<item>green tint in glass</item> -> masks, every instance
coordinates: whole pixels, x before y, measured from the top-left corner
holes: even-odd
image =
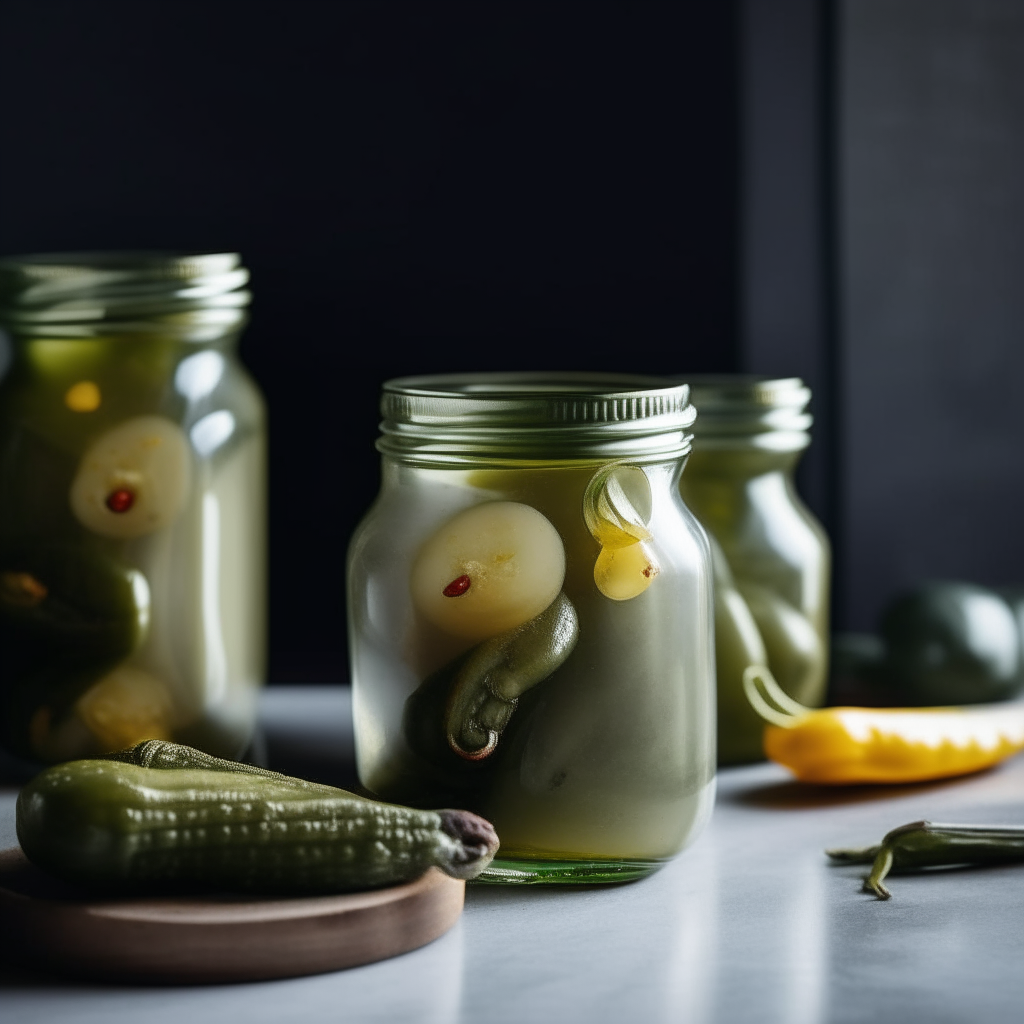
[[[805,411],[811,393],[798,378],[687,377],[698,416],[693,451],[680,486],[683,498],[712,538],[716,585],[716,649],[718,688],[718,744],[720,765],[761,760],[762,722],[748,706],[742,690],[742,673],[749,664],[767,664],[785,692],[804,705],[817,706],[824,700],[827,672],[830,553],[824,530],[796,495],[793,476],[796,464],[810,440],[811,417]]]

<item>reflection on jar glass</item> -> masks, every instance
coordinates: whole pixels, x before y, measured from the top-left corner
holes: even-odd
[[[712,544],[716,591],[716,652],[718,691],[718,745],[720,765],[761,760],[763,723],[750,707],[743,692],[742,675],[748,665],[767,665],[785,691],[805,706],[819,706],[824,700],[827,678],[830,551],[824,530],[796,494],[793,477],[796,464],[810,441],[811,418],[805,411],[811,393],[798,378],[687,377],[698,414],[693,452],[679,488],[685,501],[707,530]]]
[[[616,881],[647,874],[696,836],[710,810],[714,778],[712,600],[706,538],[677,495],[693,417],[686,388],[655,379],[598,375],[515,375],[409,378],[384,385],[383,490],[351,542],[349,564],[349,608],[358,767],[362,784],[382,798],[428,807],[461,806],[488,816],[502,839],[501,855],[486,877],[496,881]]]
[[[175,739],[223,756],[239,756],[252,739],[256,694],[264,674],[264,415],[261,396],[233,353],[246,317],[248,274],[235,254],[98,253],[33,256],[0,260],[0,321],[11,338],[12,359],[0,389],[0,639],[6,658],[0,685],[0,741],[11,752],[32,761],[57,761],[119,749],[149,738]]]

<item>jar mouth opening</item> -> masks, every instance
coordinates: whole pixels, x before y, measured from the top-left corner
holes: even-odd
[[[158,333],[186,340],[210,340],[243,327],[251,295],[246,289],[250,276],[237,253],[219,252],[100,251],[96,252],[48,253],[9,257],[0,260],[0,322],[16,335],[50,338],[90,338],[109,334]]]
[[[388,380],[383,385],[384,393],[393,393],[459,397],[482,395],[490,396],[591,395],[615,396],[650,391],[676,392],[682,384],[656,376],[590,372],[554,371],[524,371],[518,372],[473,373],[413,376]]]
[[[813,417],[805,411],[812,393],[799,377],[738,375],[695,375],[684,378],[691,386],[691,396],[699,415],[695,432],[697,449],[745,446],[781,451],[800,450],[808,445]]]
[[[384,419],[378,449],[403,461],[435,464],[454,461],[490,462],[678,457],[688,452],[691,435],[687,432],[696,416],[687,385],[651,375],[568,372],[479,373],[408,377],[384,382],[381,408]]]
[[[0,258],[0,268],[4,271],[15,270],[26,277],[39,279],[66,278],[100,272],[122,272],[135,277],[148,273],[157,274],[166,278],[190,278],[224,271],[241,265],[239,253],[159,250],[96,250],[30,254]]]

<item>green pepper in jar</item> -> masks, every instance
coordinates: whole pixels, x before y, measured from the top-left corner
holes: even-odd
[[[743,679],[746,668],[756,665],[767,666],[768,656],[760,632],[749,607],[738,589],[727,561],[714,537],[709,535],[714,575],[715,611],[715,640],[717,687],[718,756],[721,762],[731,764],[756,761],[764,757],[762,743],[763,723],[752,708],[744,692]]]
[[[84,442],[130,418],[160,410],[169,399],[167,380],[182,355],[181,343],[171,338],[125,334],[117,337],[69,338],[37,337],[21,341],[20,354],[4,383],[4,412],[9,421],[32,433],[54,449],[78,457]]]
[[[808,618],[772,589],[756,583],[741,580],[736,585],[744,598],[756,623],[767,652],[767,663],[784,692],[798,702],[810,705],[821,702],[821,682],[826,672],[826,652],[821,639]]]
[[[575,607],[561,590],[565,577],[565,554],[562,540],[550,520],[528,504],[509,501],[493,501],[471,506],[446,520],[423,542],[411,568],[410,589],[423,638],[456,653],[406,700],[403,716],[403,732],[414,759],[395,770],[397,791],[409,800],[454,799],[469,803],[480,798],[493,772],[490,760],[523,694],[555,672],[571,653],[579,634]]]
[[[427,680],[406,702],[402,726],[411,749],[422,759],[430,784],[453,796],[483,789],[489,774],[487,760],[493,755],[522,695],[552,674],[571,654],[579,634],[575,609],[563,593],[559,595],[546,610],[527,623],[484,641]]]
[[[572,652],[579,634],[575,608],[561,592],[546,610],[528,622],[504,634],[485,641],[471,651],[455,675],[445,711],[445,733],[450,749],[465,760],[481,760],[494,752],[521,696],[553,673]]]
[[[0,678],[0,725],[3,741],[13,752],[26,757],[47,757],[45,749],[51,727],[95,681],[130,655],[143,640],[149,620],[149,589],[143,575],[107,556],[76,544],[27,545],[0,553],[0,646],[4,668]]]
[[[739,592],[752,615],[766,651],[768,668],[788,695],[812,707],[823,703],[827,678],[830,552],[824,531],[796,493],[793,471],[810,440],[811,417],[805,411],[812,394],[800,379],[726,375],[688,378],[696,411],[694,450],[680,482],[681,496],[722,549]],[[760,759],[762,726],[744,710],[720,725],[719,764]],[[744,640],[734,638],[735,628],[729,616],[718,619],[716,645],[720,664],[728,668],[718,679],[720,707],[737,703],[736,666],[749,656]],[[731,728],[739,731],[730,739],[725,733]]]

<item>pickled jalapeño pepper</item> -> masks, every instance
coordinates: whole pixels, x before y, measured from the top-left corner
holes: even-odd
[[[922,820],[900,826],[887,833],[880,844],[860,849],[831,849],[824,851],[833,861],[844,863],[871,863],[873,868],[864,882],[864,891],[874,893],[879,899],[888,900],[892,895],[883,882],[891,871],[903,872],[939,866],[966,865],[1024,861],[1024,826],[1002,826],[941,824]]]

